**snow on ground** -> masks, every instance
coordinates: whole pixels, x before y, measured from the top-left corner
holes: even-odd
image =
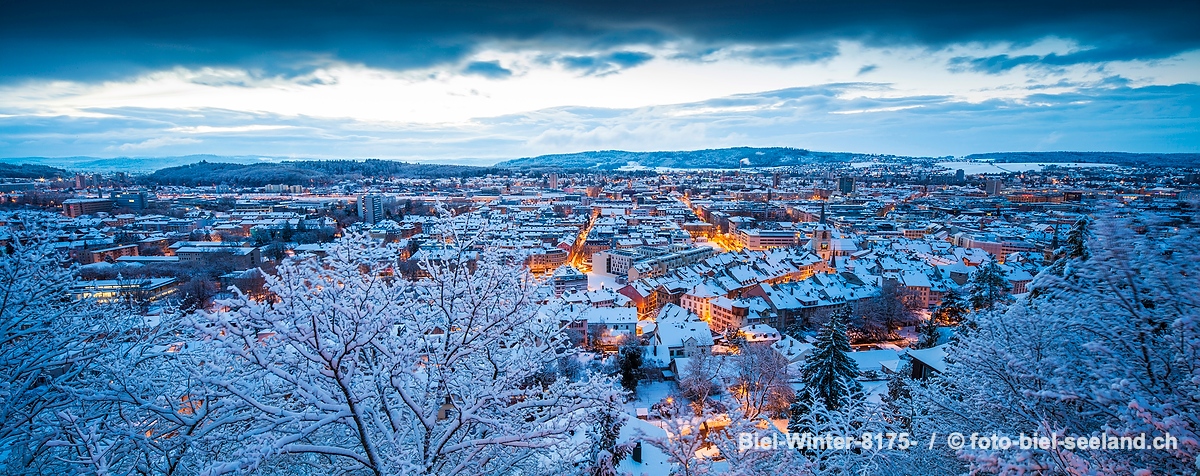
[[[614,290],[624,287],[624,285],[617,283],[617,276],[609,275],[593,271],[586,273],[588,280],[588,290],[598,290],[603,286]]]
[[[626,408],[631,415],[635,414],[636,408],[649,408],[660,401],[664,400],[667,396],[676,393],[678,388],[674,381],[641,381],[639,384],[636,398],[626,404]]]
[[[873,404],[881,404],[883,397],[887,395],[888,389],[888,380],[878,380],[874,381],[862,382],[864,395],[866,396],[866,401]]]
[[[894,369],[900,357],[899,352],[895,349],[880,349],[876,350],[868,350],[852,352],[847,354],[851,359],[855,361],[860,372],[864,372],[871,371],[880,372],[885,365],[889,369]]]
[[[618,467],[620,474],[669,475],[671,467],[668,455],[656,446],[642,443],[641,448],[641,462],[633,461],[632,457],[628,456],[622,459]],[[642,421],[631,417],[622,425],[617,442],[622,443],[637,442],[647,437],[652,438],[664,438],[668,436],[664,430],[648,422]]]
[[[1099,163],[1036,163],[1032,162],[1012,163],[998,163],[982,162],[941,162],[936,165],[952,170],[963,169],[965,174],[995,173],[1039,171],[1048,165],[1054,165],[1065,168],[1098,167],[1115,167],[1115,164]]]
[[[860,381],[863,387],[863,391],[867,401],[874,404],[878,404],[882,403],[882,398],[888,393],[888,380]],[[803,382],[791,382],[792,389],[798,393],[807,391]],[[786,427],[786,420],[782,420],[784,429]]]

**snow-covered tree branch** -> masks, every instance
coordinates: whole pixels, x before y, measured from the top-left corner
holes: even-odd
[[[235,400],[258,447],[213,470],[220,472],[260,466],[278,458],[309,460],[331,457],[336,466],[377,474],[480,474],[523,467],[533,473],[544,473],[554,466],[569,467],[586,460],[589,453],[586,425],[598,410],[621,397],[611,381],[592,374],[576,380],[556,375],[548,379],[542,369],[557,366],[567,342],[557,320],[539,315],[531,297],[535,287],[515,255],[483,246],[472,236],[456,236],[421,263],[427,278],[410,282],[391,273],[397,250],[376,244],[362,235],[343,239],[322,258],[307,256],[285,263],[268,283],[278,302],[257,302],[242,296],[225,303],[229,310],[196,317],[196,328],[221,352],[199,372],[206,383],[225,392],[222,398]],[[558,455],[573,454],[575,459],[546,459],[552,450]]]

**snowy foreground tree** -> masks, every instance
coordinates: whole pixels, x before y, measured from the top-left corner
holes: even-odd
[[[179,336],[161,332],[169,312],[147,317],[133,312],[136,303],[75,300],[70,292],[78,270],[60,261],[51,241],[61,234],[44,215],[24,214],[10,220],[11,242],[0,251],[0,472],[7,474],[173,474],[199,471],[184,461],[191,439],[204,416],[196,413],[196,401],[186,400],[189,372],[169,361],[177,361]]]
[[[286,262],[267,283],[279,302],[267,303],[240,297],[222,304],[229,310],[198,316],[194,325],[219,351],[197,373],[236,416],[244,449],[208,469],[209,474],[249,471],[295,473],[435,474],[550,473],[593,461],[589,425],[621,397],[612,380],[589,374],[573,381],[555,372],[568,343],[556,319],[539,316],[531,298],[535,288],[516,256],[501,251],[473,252],[480,244],[461,236],[421,266],[430,277],[412,282],[392,275],[397,250],[354,235],[333,245],[324,259],[308,256]]]
[[[110,322],[97,306],[72,300],[69,291],[75,272],[56,259],[57,254],[52,246],[52,231],[37,217],[30,216],[10,237],[10,242],[0,249],[0,471],[10,474],[39,471],[52,453],[50,444],[56,440],[57,415],[68,408],[71,397],[71,385],[99,354],[90,336],[107,331]]]
[[[20,232],[0,255],[0,395],[0,441],[9,467],[16,466],[14,459],[27,461],[33,459],[43,437],[37,423],[44,415],[51,414],[62,398],[60,382],[69,380],[68,370],[78,348],[63,331],[68,329],[80,310],[73,306],[66,294],[72,275],[53,259],[54,253],[47,237],[30,232]]]
[[[241,294],[214,311],[183,318],[168,308],[146,317],[119,303],[97,304],[70,296],[76,270],[55,260],[48,232],[18,231],[0,254],[0,471],[5,474],[372,474],[599,473],[617,461],[612,445],[614,405],[623,397],[611,379],[560,368],[572,358],[556,318],[538,316],[533,286],[517,256],[494,251],[462,237],[423,267],[426,279],[406,280],[393,276],[396,251],[357,235],[341,241],[323,258],[304,256],[282,265],[268,284],[279,300],[261,303]],[[47,230],[37,223],[25,230]]]
[[[770,347],[763,345],[744,346],[739,353],[732,358],[732,365],[729,372],[731,379],[730,395],[746,419],[756,419],[760,417],[777,416],[788,409],[794,398],[794,392],[789,385],[790,378],[787,359]]]
[[[958,471],[1011,474],[1194,474],[1200,441],[1200,280],[1200,235],[1194,229],[1171,227],[1153,223],[1143,224],[1144,235],[1135,234],[1133,224],[1117,219],[1099,220],[1085,251],[1076,244],[1057,263],[1034,279],[1032,297],[973,315],[974,329],[951,345],[948,370],[925,385],[912,385],[914,405],[920,409],[912,424],[920,432],[1000,434],[1015,438],[1020,434],[1131,437],[1146,435],[1147,442],[1169,435],[1178,441],[1178,449],[1136,450],[1063,448],[1025,450],[967,449],[957,453],[942,448],[908,454],[910,469],[938,467]],[[1086,222],[1071,236],[1084,237]]]

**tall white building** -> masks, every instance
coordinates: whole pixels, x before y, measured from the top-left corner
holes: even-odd
[[[384,210],[383,206],[384,198],[382,195],[372,194],[358,196],[358,215],[363,221],[371,224],[375,224],[384,219]]]
[[[1002,190],[1003,186],[1003,182],[999,179],[988,179],[985,183],[985,193],[990,196],[999,195]]]

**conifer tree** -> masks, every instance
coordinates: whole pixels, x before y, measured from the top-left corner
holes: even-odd
[[[918,326],[918,341],[915,345],[915,348],[920,349],[926,349],[936,346],[940,336],[937,324],[932,318]]]
[[[970,311],[960,293],[954,289],[950,289],[945,293],[940,304],[933,314],[932,319],[936,324],[950,326],[957,325]]]
[[[835,410],[845,405],[863,389],[857,380],[858,370],[857,365],[847,354],[851,350],[845,327],[845,322],[839,315],[835,315],[821,330],[813,353],[802,368],[802,379],[806,387],[814,389],[816,397],[830,410]]]
[[[995,260],[991,260],[980,268],[971,279],[969,301],[972,307],[976,310],[990,309],[997,303],[1007,300],[1007,293],[1010,288],[1003,272]]]
[[[1087,245],[1087,241],[1091,235],[1090,228],[1090,219],[1084,214],[1074,223],[1069,231],[1064,245],[1055,249],[1056,261],[1045,271],[1057,276],[1065,277],[1074,274],[1067,269],[1072,262],[1080,262],[1088,260],[1090,255]]]
[[[638,382],[642,377],[641,373],[644,359],[644,351],[637,339],[633,337],[626,337],[619,346],[618,361],[620,372],[620,378],[622,387],[636,395]]]

